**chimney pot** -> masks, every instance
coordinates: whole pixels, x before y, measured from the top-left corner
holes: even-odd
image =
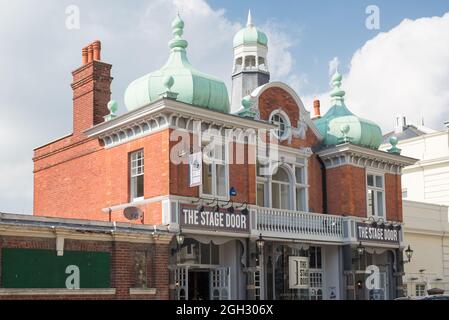
[[[93,61],[93,47],[94,46],[90,45],[88,47],[88,60],[87,62],[89,63]]]
[[[97,40],[92,43],[93,51],[93,60],[101,61],[101,42],[98,40]]]
[[[86,47],[85,46],[82,50],[82,63],[83,65],[87,64],[88,60],[88,48]]]
[[[314,117],[317,118],[321,117],[320,108],[320,100],[314,100],[313,104],[314,110]]]

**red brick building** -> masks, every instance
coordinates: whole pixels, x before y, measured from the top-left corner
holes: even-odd
[[[161,244],[148,261],[155,259],[166,269],[166,276],[156,270],[156,277],[170,277],[166,289],[158,289],[158,297],[177,299],[390,299],[400,295],[403,250],[402,231],[401,168],[415,161],[402,155],[394,145],[389,152],[378,151],[382,136],[378,125],[352,114],[345,104],[340,74],[333,76],[332,105],[327,113],[321,117],[319,100],[314,103],[315,115],[313,119],[294,90],[282,82],[270,82],[267,59],[268,40],[265,34],[254,26],[250,17],[246,27],[237,33],[234,39],[234,62],[231,104],[224,83],[193,68],[186,57],[187,41],[182,38],[184,23],[178,16],[172,24],[174,38],[170,43],[171,54],[165,66],[132,82],[125,93],[125,104],[129,112],[116,116],[117,103],[110,100],[111,65],[101,61],[101,45],[96,41],[82,51],[83,65],[73,72],[73,133],[34,150],[34,215],[39,216],[139,224],[167,230],[170,245]],[[375,266],[381,283],[375,288],[365,287],[366,271]],[[305,271],[301,278],[295,267]],[[54,245],[48,241],[38,247]]]

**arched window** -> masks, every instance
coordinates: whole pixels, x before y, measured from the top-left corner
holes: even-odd
[[[243,61],[242,57],[238,57],[235,61],[234,73],[235,72],[237,72],[242,70]]]
[[[256,57],[254,56],[246,56],[245,59],[245,68],[251,67],[255,67],[256,65]]]
[[[272,208],[285,209],[289,210],[292,209],[291,204],[291,193],[290,189],[291,187],[290,178],[288,173],[283,167],[279,167],[276,172],[272,177]]]

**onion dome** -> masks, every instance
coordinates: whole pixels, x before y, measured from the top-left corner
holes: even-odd
[[[218,111],[228,113],[229,111],[229,99],[227,89],[224,82],[212,76],[199,72],[192,66],[188,60],[186,50],[188,42],[182,38],[184,26],[184,23],[178,14],[172,24],[172,31],[174,38],[168,43],[171,51],[168,61],[161,69],[148,74],[132,82],[125,91],[125,105],[129,111],[145,106],[163,97],[175,99],[185,103]],[[167,88],[170,91],[167,96]]]
[[[247,26],[239,31],[237,33],[234,37],[233,44],[234,48],[242,45],[247,46],[256,45],[258,44],[266,47],[268,43],[268,39],[265,33],[260,30],[254,26],[252,20],[251,11],[249,11],[248,16]]]
[[[327,146],[333,146],[347,142],[372,149],[378,149],[382,141],[382,135],[380,127],[373,122],[356,116],[346,107],[344,100],[345,92],[341,88],[342,75],[336,72],[332,78],[332,87],[331,96],[333,105],[323,117],[314,120],[316,126],[324,138],[323,143]]]

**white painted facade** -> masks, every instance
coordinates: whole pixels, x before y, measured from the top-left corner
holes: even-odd
[[[406,243],[410,245],[414,252],[411,262],[404,265],[405,273],[403,282],[407,287],[407,294],[410,296],[419,296],[420,287],[426,290],[433,288],[440,288],[449,291],[449,219],[448,206],[405,200],[403,201],[404,217],[404,238]]]
[[[420,160],[414,165],[404,168],[402,172],[402,180],[403,198],[408,200],[440,204],[445,205],[449,205],[449,130],[445,130],[437,132],[425,134],[414,138],[404,140],[400,140],[397,146],[401,151],[401,155],[415,158]],[[384,144],[379,149],[386,150],[392,147],[388,144]]]
[[[407,287],[407,295],[412,296],[418,296],[425,295],[427,290],[438,287],[449,291],[449,215],[448,211],[449,201],[449,129],[441,131],[423,130],[425,134],[415,137],[398,141],[397,146],[403,155],[419,159],[416,164],[403,168],[402,175],[403,208],[404,226],[404,243],[409,244],[414,251],[413,257],[410,263],[406,263],[404,268],[405,272],[403,282]],[[379,149],[386,150],[392,147],[388,144],[384,144]]]

